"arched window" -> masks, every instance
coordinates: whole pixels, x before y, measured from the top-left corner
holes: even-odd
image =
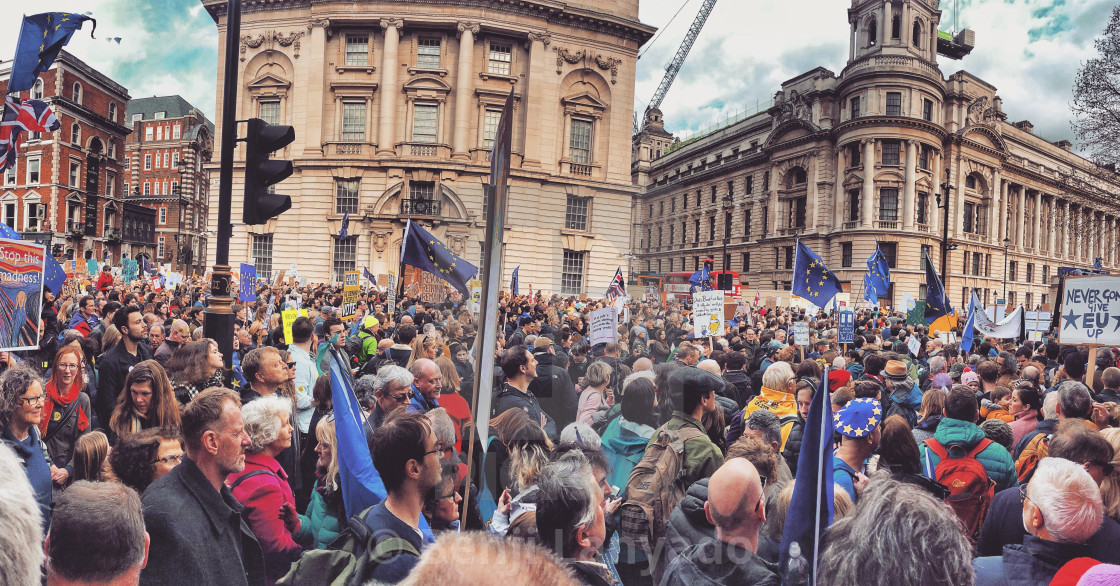
[[[803,185],[807,182],[807,175],[805,170],[799,167],[789,171],[786,188],[788,189],[792,189],[798,186]]]
[[[71,128],[71,143],[75,145],[81,145],[81,129],[79,123],[74,123]]]
[[[73,86],[72,98],[75,103],[80,104],[82,103],[82,88],[81,83],[75,82]]]
[[[867,36],[868,34],[867,43],[870,46],[874,46],[877,42],[877,38],[878,34],[877,29],[877,21],[873,19],[869,22],[867,30]]]
[[[36,78],[33,87],[31,91],[31,99],[43,99],[43,87],[44,87],[42,79]]]
[[[921,48],[922,27],[919,20],[915,20],[913,25],[912,36],[912,42],[913,46],[917,48]]]
[[[899,39],[901,35],[901,17],[897,14],[892,17],[891,26],[891,39]]]

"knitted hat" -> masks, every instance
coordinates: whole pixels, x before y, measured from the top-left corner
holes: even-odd
[[[967,385],[973,382],[979,383],[980,379],[977,373],[972,371],[962,372],[960,379],[961,384]]]
[[[829,391],[833,392],[847,384],[852,378],[851,373],[846,370],[833,370],[829,372],[828,379]]]

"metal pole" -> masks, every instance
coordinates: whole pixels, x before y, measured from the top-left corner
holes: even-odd
[[[949,201],[951,185],[949,183],[950,170],[946,168],[946,180],[942,185],[944,205],[938,205],[939,208],[944,210],[943,217],[943,230],[941,246],[941,273],[942,283],[948,296],[948,284],[947,286],[948,274],[947,270],[949,249],[948,245],[949,213]]]
[[[231,290],[231,273],[229,263],[229,241],[232,236],[231,212],[232,200],[232,177],[237,135],[238,46],[240,36],[241,0],[227,0],[224,74],[219,187],[219,204],[217,226],[217,247],[210,288],[211,296],[208,303],[204,325],[205,336],[217,342],[227,368],[231,368],[233,323]]]

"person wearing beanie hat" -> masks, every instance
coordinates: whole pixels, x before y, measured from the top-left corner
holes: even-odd
[[[873,398],[858,398],[851,401],[833,415],[834,429],[841,437],[839,446],[834,453],[834,482],[846,490],[854,503],[858,502],[859,494],[869,480],[863,473],[868,458],[878,449],[881,436],[880,424],[883,414],[881,403]]]
[[[986,437],[996,443],[1002,446],[1010,452],[1012,448],[1013,435],[1010,425],[1005,421],[998,419],[988,419],[979,425]]]
[[[958,362],[953,364],[950,368],[949,373],[952,378],[955,382],[960,382],[963,372],[967,369],[967,365],[962,362]]]
[[[960,379],[961,384],[967,385],[975,391],[980,390],[980,377],[975,371],[968,371],[966,372],[962,372]]]
[[[833,392],[847,385],[851,381],[852,377],[851,373],[846,370],[838,370],[829,371],[828,379],[829,391]]]

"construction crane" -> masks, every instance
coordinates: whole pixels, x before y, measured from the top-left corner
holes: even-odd
[[[666,68],[666,72],[645,111],[647,115],[650,110],[658,108],[678,74],[699,33],[704,26],[717,1],[718,0],[704,0],[695,18],[676,53],[672,60]],[[643,129],[647,121],[643,120]]]

